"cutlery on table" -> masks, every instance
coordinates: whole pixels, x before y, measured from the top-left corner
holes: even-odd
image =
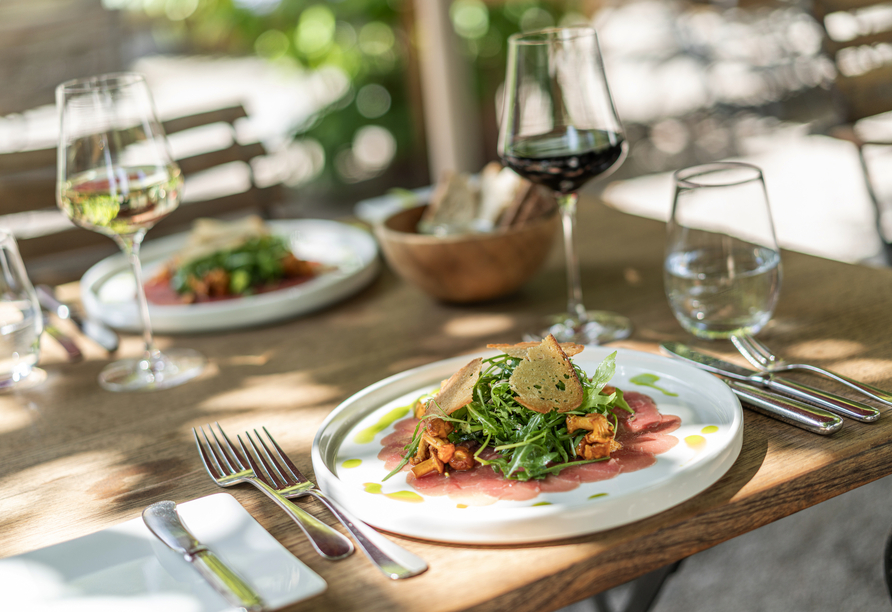
[[[52,324],[45,312],[43,315],[43,329],[48,334],[64,349],[67,355],[68,361],[72,362],[77,362],[83,359],[83,355],[76,343],[68,336]]]
[[[220,438],[209,424],[213,444],[203,428],[199,426],[204,442],[200,439],[197,431],[193,428],[193,434],[204,465],[209,474],[219,487],[227,487],[247,482],[261,490],[291,517],[306,535],[316,551],[322,556],[334,560],[346,557],[355,550],[350,540],[288,500],[273,487],[257,476],[258,471],[252,459],[249,467],[241,459],[219,424],[217,422]],[[248,455],[243,445],[239,439],[243,454]]]
[[[727,379],[723,379],[739,399],[746,403],[756,411],[764,415],[801,428],[820,435],[828,435],[840,429],[843,424],[843,420],[837,416],[793,399],[749,384]]]
[[[843,421],[839,416],[813,406],[759,387],[751,381],[746,381],[739,379],[725,380],[734,393],[750,407],[764,415],[821,435],[828,435],[842,428]],[[680,343],[672,342],[661,343],[661,349],[672,356],[691,363],[704,370],[720,375],[724,372],[712,363],[722,361],[709,356],[702,354]]]
[[[757,372],[711,356],[700,353],[680,343],[666,342],[660,346],[664,351],[672,355],[693,362],[701,368],[726,377],[785,394],[815,405],[839,415],[863,422],[873,422],[879,418],[880,412],[877,408],[806,385],[778,377],[770,372]]]
[[[768,347],[751,335],[732,336],[731,340],[743,356],[755,367],[762,371],[770,373],[793,370],[804,370],[830,378],[885,404],[892,406],[892,394],[883,390],[835,372],[814,365],[799,363],[788,363],[774,354]]]
[[[271,445],[267,444],[255,428],[254,433],[258,441],[256,444],[250,432],[246,432],[249,447],[254,457],[264,470],[259,470],[254,466],[254,471],[286,497],[295,498],[309,495],[317,499],[326,506],[353,536],[361,549],[379,570],[392,579],[405,579],[422,573],[429,568],[424,560],[387,539],[372,528],[353,516],[329,498],[311,481],[306,478],[284,452],[265,427],[261,427]]]
[[[251,586],[211,551],[202,544],[192,535],[181,521],[177,512],[175,501],[161,501],[151,505],[143,511],[142,517],[146,525],[153,534],[172,550],[183,555],[184,559],[190,563],[209,584],[233,606],[243,608],[248,612],[261,612],[264,608],[264,602]]]
[[[83,319],[79,316],[67,305],[57,299],[52,288],[45,285],[37,285],[35,289],[40,305],[46,310],[62,319],[71,320],[83,334],[110,353],[114,352],[118,349],[119,343],[118,335],[106,326],[89,319]]]

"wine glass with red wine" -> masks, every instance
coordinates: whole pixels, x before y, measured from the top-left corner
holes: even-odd
[[[587,27],[568,27],[517,34],[510,37],[504,101],[498,149],[502,162],[527,179],[554,191],[561,211],[568,283],[568,312],[551,317],[547,328],[529,335],[540,338],[550,333],[558,340],[587,344],[599,344],[627,337],[632,329],[630,319],[612,312],[587,310],[583,304],[579,264],[575,246],[575,224],[578,190],[589,181],[606,175],[620,165],[627,151],[627,144],[609,92],[595,30]]]
[[[171,157],[165,134],[156,116],[149,88],[141,74],[117,73],[69,81],[57,86],[56,94],[60,123],[57,169],[57,205],[76,225],[108,236],[116,242],[129,261],[135,281],[136,299],[144,337],[145,349],[142,356],[113,362],[104,368],[99,377],[100,386],[110,391],[134,391],[172,387],[197,376],[206,366],[205,357],[190,349],[174,348],[162,353],[154,345],[141,271],[139,249],[147,231],[179,206],[184,182],[180,170]]]

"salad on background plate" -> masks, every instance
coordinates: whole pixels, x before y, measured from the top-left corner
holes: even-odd
[[[210,231],[184,233],[149,241],[140,250],[149,299],[149,308],[153,328],[160,333],[189,333],[243,328],[292,318],[339,302],[361,290],[376,278],[379,268],[377,243],[367,230],[340,222],[317,219],[265,221],[263,232],[258,232],[251,221],[221,227],[199,224]],[[82,304],[89,316],[119,330],[136,331],[141,330],[135,296],[135,282],[123,255],[117,254],[101,261],[87,271],[80,283]],[[200,236],[213,236],[212,240],[196,239]]]

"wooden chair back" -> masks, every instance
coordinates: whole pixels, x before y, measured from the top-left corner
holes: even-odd
[[[108,237],[73,226],[55,206],[56,147],[37,150],[0,154],[0,224],[11,228],[16,235],[26,265],[34,282],[57,283],[75,280],[88,268],[103,257],[116,252],[117,248]],[[202,130],[217,128],[230,131],[229,143],[207,150],[194,142],[188,146],[190,151],[177,159],[185,179],[184,199],[179,208],[149,231],[149,239],[186,230],[196,218],[230,216],[253,213],[269,217],[273,208],[282,198],[281,185],[258,185],[251,165],[267,153],[261,143],[240,144],[235,137],[235,124],[247,116],[241,104],[231,107],[194,114],[165,121],[163,125],[173,144],[182,139],[202,140]],[[194,189],[197,185],[226,183],[214,177],[227,177],[236,174],[245,178],[229,193]],[[219,145],[219,136],[213,139]]]
[[[832,62],[836,73],[831,93],[837,115],[835,121],[819,130],[829,135],[849,141],[857,148],[863,179],[874,210],[874,224],[883,248],[881,256],[886,265],[892,265],[892,235],[888,230],[888,202],[880,194],[889,189],[882,189],[878,180],[881,174],[870,170],[878,156],[887,156],[892,142],[885,137],[890,131],[884,128],[881,138],[865,129],[865,120],[892,112],[892,58],[887,50],[892,46],[892,3],[876,0],[813,0],[812,9],[814,16],[823,28],[823,49]]]
[[[813,14],[823,28],[823,47],[826,54],[833,62],[836,73],[834,84],[834,94],[842,122],[851,124],[861,119],[892,111],[892,62],[883,48],[892,45],[892,4],[875,0],[814,0],[812,6]]]

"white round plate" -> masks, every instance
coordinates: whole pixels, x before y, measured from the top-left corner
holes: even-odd
[[[657,463],[640,471],[622,474],[610,480],[587,483],[569,492],[543,493],[530,501],[498,501],[490,505],[464,507],[448,497],[421,495],[406,483],[405,472],[380,483],[388,471],[377,457],[383,437],[394,431],[391,424],[368,442],[356,434],[374,431],[401,407],[407,407],[418,396],[432,390],[476,355],[457,357],[404,372],[370,386],[346,400],[330,414],[316,434],[311,455],[316,477],[323,491],[367,523],[384,530],[421,539],[458,543],[485,544],[529,543],[578,536],[612,528],[651,516],[685,501],[711,486],[732,466],[741,449],[743,416],[739,400],[721,380],[679,361],[635,351],[617,350],[617,370],[611,383],[624,390],[644,392],[655,400],[661,413],[680,416],[682,425],[672,434],[680,440],[674,448],[657,456]],[[572,360],[590,374],[613,349],[588,347]],[[630,382],[639,374],[657,375],[656,385],[672,395]],[[488,352],[479,356],[491,356],[498,353]],[[381,484],[380,494],[372,492]]]
[[[273,233],[289,237],[295,256],[329,265],[335,269],[299,285],[261,294],[207,303],[175,305],[149,305],[151,323],[155,331],[161,333],[187,333],[235,329],[290,318],[313,311],[343,299],[357,292],[370,283],[378,273],[377,243],[368,232],[359,228],[334,221],[305,219],[272,221],[267,222]],[[88,316],[119,330],[140,332],[134,280],[123,254],[117,254],[101,261],[87,271],[80,282],[82,302]],[[140,250],[145,279],[150,279],[186,242],[188,234],[183,233],[148,242]]]

